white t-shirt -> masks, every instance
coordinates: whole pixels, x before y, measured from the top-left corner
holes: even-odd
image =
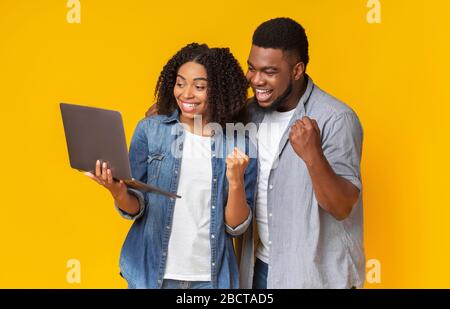
[[[268,224],[268,217],[267,204],[267,200],[268,180],[270,172],[279,149],[279,144],[284,133],[296,109],[286,112],[280,112],[274,111],[266,114],[258,130],[258,149],[259,169],[259,173],[256,209],[256,222],[260,241],[257,247],[256,253],[256,257],[266,263],[269,263],[269,250],[270,246]]]
[[[167,261],[164,278],[169,279],[189,281],[211,281],[211,275],[210,217],[212,173],[211,156],[211,138],[195,135],[186,130],[179,179],[178,191],[182,197],[175,202],[172,227],[168,250]]]

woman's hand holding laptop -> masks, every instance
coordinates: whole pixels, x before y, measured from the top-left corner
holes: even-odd
[[[118,181],[114,181],[111,169],[110,169],[105,161],[101,165],[100,159],[96,161],[95,175],[89,172],[85,172],[84,174],[97,183],[109,190],[117,204],[120,209],[131,215],[137,214],[140,210],[138,200],[134,196],[129,194],[126,185],[122,180]]]

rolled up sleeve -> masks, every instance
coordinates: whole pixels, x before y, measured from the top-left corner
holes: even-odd
[[[337,175],[349,181],[361,191],[362,188],[360,170],[360,165],[362,152],[363,132],[360,122],[356,114],[352,112],[347,112],[340,115],[336,116],[328,132],[325,132],[323,146],[324,154],[333,170]]]
[[[254,209],[256,188],[257,178],[257,158],[251,158],[245,172],[244,178],[245,186],[245,191],[247,204],[249,208],[249,214],[247,218],[244,222],[233,228],[225,224],[227,233],[234,237],[242,235],[247,229],[249,227],[253,217],[253,213]],[[247,142],[249,148],[247,154],[252,153],[251,147],[256,147],[248,141]],[[256,154],[256,151],[252,152]]]
[[[144,183],[147,183],[147,170],[148,148],[148,143],[146,133],[146,125],[145,118],[138,123],[131,140],[129,154],[132,177]],[[144,214],[147,203],[147,195],[136,189],[128,188],[128,193],[133,195],[139,200],[139,211],[136,215],[131,215],[118,208],[118,207],[115,203],[115,206],[121,216],[126,219],[131,220],[135,220],[139,218]]]
[[[124,211],[119,208],[116,202],[114,203],[115,207],[121,216],[123,218],[129,220],[135,220],[141,217],[144,213],[146,204],[145,201],[144,194],[141,192],[137,190],[130,188],[128,188],[128,193],[134,196],[138,199],[139,205],[139,212],[136,214],[132,215]]]
[[[227,233],[233,236],[239,236],[243,234],[246,231],[250,224],[252,219],[252,212],[250,209],[247,219],[242,223],[234,228],[229,226],[230,225],[225,224]]]

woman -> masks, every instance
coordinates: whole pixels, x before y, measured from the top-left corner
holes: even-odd
[[[243,234],[251,221],[256,179],[256,159],[247,156],[254,148],[242,133],[226,135],[223,129],[227,123],[234,123],[244,119],[247,94],[247,82],[240,66],[228,49],[214,48],[194,43],[183,48],[170,59],[161,72],[155,91],[156,102],[159,115],[145,118],[139,122],[133,136],[130,147],[130,160],[133,178],[181,195],[179,199],[174,200],[154,193],[143,193],[126,187],[122,181],[116,183],[106,163],[96,162],[96,174],[86,174],[110,191],[120,212],[124,217],[135,220],[122,248],[120,263],[122,277],[126,279],[130,288],[238,288],[238,268],[231,237]],[[245,140],[245,149],[233,148],[238,139]]]

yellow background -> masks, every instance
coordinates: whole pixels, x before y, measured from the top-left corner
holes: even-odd
[[[449,108],[450,2],[445,0],[416,1],[396,0],[381,0],[382,24],[368,24],[366,0],[225,1],[133,1],[81,0],[81,25],[66,22],[67,0],[0,0],[0,79],[1,129],[0,288],[68,288],[127,287],[118,274],[118,259],[121,246],[131,223],[118,217],[108,193],[83,175],[70,169],[58,103],[63,101],[120,110],[124,118],[128,141],[137,122],[152,102],[155,83],[163,64],[181,47],[192,41],[205,42],[212,46],[230,47],[235,56],[245,65],[253,31],[262,21],[279,16],[289,16],[303,24],[309,37],[311,61],[307,71],[317,84],[350,105],[358,114],[365,130],[362,171],[364,184],[365,242],[367,259],[378,259],[381,263],[381,284],[366,284],[367,288],[450,287],[450,270],[447,265],[450,258],[449,137],[450,129]],[[66,262],[72,257],[81,261],[81,284],[68,284]]]

